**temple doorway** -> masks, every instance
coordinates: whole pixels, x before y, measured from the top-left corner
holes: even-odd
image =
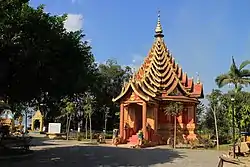
[[[35,131],[39,131],[40,129],[40,121],[39,120],[35,120],[34,123],[34,129]]]
[[[135,119],[134,124],[134,128],[135,132],[139,132],[137,131],[142,130],[142,106],[137,104],[135,104],[133,105],[134,109]]]

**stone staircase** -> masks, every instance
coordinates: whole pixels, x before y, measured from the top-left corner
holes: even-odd
[[[158,134],[159,133],[154,133],[154,131],[150,131],[148,135],[152,136],[150,137],[150,141],[156,145],[162,144],[166,144],[163,140],[162,135]],[[134,145],[137,145],[139,140],[138,141],[138,137],[137,133],[132,133],[134,134],[130,137],[129,138],[127,144],[132,145],[130,146]]]

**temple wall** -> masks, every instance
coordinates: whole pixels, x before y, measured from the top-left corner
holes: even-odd
[[[158,109],[158,132],[157,130],[158,134],[160,134],[164,139],[168,140],[167,139],[169,136],[172,130],[171,131],[172,127],[172,121],[173,119],[171,115],[167,115],[162,111],[164,110]]]
[[[154,108],[152,107],[148,107],[147,110],[147,122],[150,126],[153,130],[155,126],[155,121]]]
[[[188,122],[186,123],[194,123],[194,116],[195,118],[194,112],[194,108],[195,110],[194,106],[189,106],[187,107],[188,111]]]
[[[183,135],[187,136],[194,133],[195,123],[195,116],[196,118],[195,112],[196,106],[191,104],[192,105],[189,104],[185,106],[182,112],[177,117],[177,138],[182,139],[183,139]],[[162,110],[158,110],[158,132],[163,138],[167,139],[173,134],[174,126],[174,117],[170,115],[166,115]]]
[[[168,115],[165,114],[162,109],[157,108],[156,110],[155,106],[151,106],[147,105],[147,111],[146,120],[147,126],[149,125],[151,129],[152,130],[163,137],[166,140],[173,135],[174,125],[174,116]],[[192,105],[189,104],[185,106],[182,112],[181,111],[178,117],[177,115],[177,137],[181,140],[183,139],[183,135],[191,137],[195,135],[194,133],[195,125],[195,110],[196,106],[191,104]],[[137,104],[131,104],[125,107],[124,108],[124,128],[125,126],[130,129],[129,137],[133,134],[139,132],[137,131],[142,129],[142,106]],[[165,107],[160,107],[163,108]],[[157,109],[157,114],[156,112]]]
[[[127,123],[128,125],[131,121],[130,118],[128,114],[128,109],[130,109],[126,106],[125,108],[124,106],[124,127]]]
[[[135,121],[135,108],[131,107],[132,106],[127,106],[126,108],[125,106],[124,113],[124,119],[125,117],[124,121],[125,119],[124,123],[125,121],[124,127],[126,124],[130,127],[134,127]]]

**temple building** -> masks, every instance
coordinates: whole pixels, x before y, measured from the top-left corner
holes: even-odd
[[[198,78],[196,82],[192,78],[188,78],[187,73],[184,72],[180,65],[176,63],[173,56],[165,44],[163,32],[160,20],[160,14],[158,14],[158,19],[154,37],[155,37],[154,43],[149,52],[142,65],[129,81],[125,83],[119,95],[113,99],[113,102],[120,102],[120,136],[123,141],[130,141],[134,138],[136,138],[136,133],[140,130],[142,130],[146,140],[152,141],[159,140],[159,138],[167,140],[171,135],[173,131],[174,117],[168,114],[164,111],[167,105],[171,102],[181,102],[183,105],[183,110],[177,117],[179,136],[186,136],[186,138],[191,140],[196,138],[195,130],[196,120],[196,112],[197,104],[199,104],[199,99],[204,97],[203,92],[203,85]]]

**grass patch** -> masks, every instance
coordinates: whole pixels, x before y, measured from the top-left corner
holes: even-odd
[[[229,144],[223,144],[219,146],[219,150],[224,151],[228,151],[230,147]]]
[[[219,149],[220,151],[229,151],[229,148],[230,148],[229,144],[222,144],[222,145],[219,145]],[[210,149],[212,149],[212,150],[217,150],[217,147],[216,146],[212,148],[210,148]],[[209,149],[209,148],[208,149]]]

